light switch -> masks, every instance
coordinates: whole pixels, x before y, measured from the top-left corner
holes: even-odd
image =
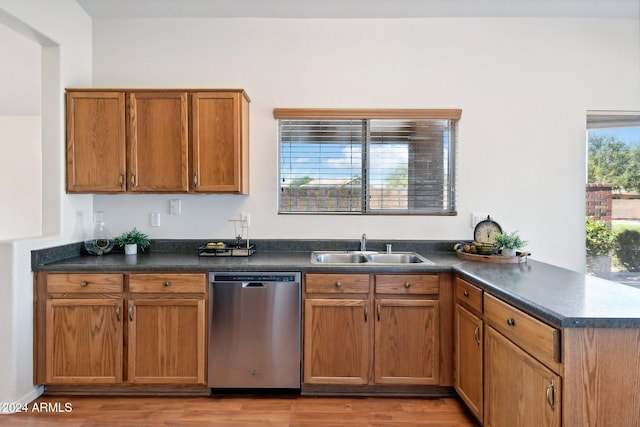
[[[150,216],[150,226],[153,227],[160,227],[160,213],[151,213]]]
[[[179,199],[170,199],[169,202],[169,214],[174,215],[180,215],[181,213],[181,200]]]

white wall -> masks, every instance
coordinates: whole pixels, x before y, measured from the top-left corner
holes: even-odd
[[[0,116],[0,145],[2,152],[0,159],[0,200],[7,201],[0,204],[0,240],[6,240],[27,237],[40,236],[42,231],[42,209],[41,172],[42,168],[41,149],[41,120],[39,116]]]
[[[0,200],[13,202],[0,204],[0,241],[10,239],[40,235],[42,226],[41,189],[41,129],[40,125],[41,71],[41,47],[36,41],[30,40],[16,31],[0,23],[0,56],[3,60],[3,65],[0,69],[0,112],[0,146],[3,152],[0,161]]]
[[[40,115],[40,69],[41,57],[40,53],[41,47],[37,42],[29,39],[4,25],[0,25],[0,55],[3,59],[3,65],[0,69],[0,99],[4,102],[0,102],[0,116],[11,115]]]
[[[39,153],[43,161],[41,165],[34,159],[24,158],[14,166],[24,169],[35,168],[34,174],[40,176],[41,199],[40,228],[37,238],[7,240],[0,242],[0,344],[0,402],[29,402],[42,390],[33,386],[33,277],[30,264],[30,250],[57,245],[77,240],[88,223],[93,206],[92,196],[67,196],[64,192],[64,87],[91,86],[91,20],[74,0],[0,0],[0,36],[14,30],[23,38],[16,43],[37,43],[41,64],[38,70],[25,69],[21,54],[2,56],[2,68],[10,76],[37,76],[40,86],[37,104],[42,113],[41,130],[32,128],[24,129],[24,133],[39,134],[39,147],[32,147],[34,157]],[[19,207],[24,196],[19,192],[4,195],[2,205]],[[10,89],[0,89],[4,105],[13,103],[15,96]],[[3,167],[0,171],[0,180],[14,183],[15,177]],[[2,139],[3,146],[8,142]]]
[[[94,19],[94,87],[185,87],[244,88],[251,98],[251,192],[249,196],[192,195],[172,196],[138,195],[101,195],[94,198],[95,209],[105,211],[112,231],[118,233],[135,226],[157,238],[182,238],[233,237],[233,228],[228,219],[237,218],[242,211],[252,213],[252,236],[258,238],[356,238],[365,231],[371,239],[471,239],[470,214],[474,211],[489,212],[507,231],[520,230],[535,258],[579,270],[584,269],[585,159],[585,114],[588,109],[640,109],[640,24],[634,20],[490,18],[476,19],[353,19],[331,20],[309,19],[114,19]],[[463,108],[458,147],[458,217],[436,217],[277,216],[277,126],[272,114],[274,107]],[[169,198],[181,198],[183,215],[167,216]],[[162,212],[161,228],[149,228],[149,212]]]

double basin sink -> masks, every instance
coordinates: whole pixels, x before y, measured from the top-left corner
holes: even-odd
[[[433,262],[422,256],[414,252],[400,252],[386,253],[370,252],[348,251],[314,251],[311,255],[311,263],[316,264],[356,264],[360,265],[364,264],[373,265],[395,265],[418,264],[433,264]]]

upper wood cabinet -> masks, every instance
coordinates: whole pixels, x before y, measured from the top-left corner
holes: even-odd
[[[192,191],[199,192],[225,192],[243,194],[248,194],[249,176],[248,154],[249,128],[249,100],[243,92],[200,92],[191,94],[192,106]]]
[[[224,90],[206,89],[192,90],[170,89],[153,90],[145,89],[67,89],[67,191],[78,193],[148,192],[165,193],[178,193],[195,192],[248,194],[249,98],[243,90]]]
[[[129,110],[128,157],[129,172],[128,181],[128,190],[136,192],[186,192],[188,188],[188,105],[186,92],[128,93]]]
[[[126,143],[125,94],[121,92],[67,92],[67,112],[66,121],[67,143],[66,151],[67,171],[67,191],[72,192],[125,192],[126,164]]]

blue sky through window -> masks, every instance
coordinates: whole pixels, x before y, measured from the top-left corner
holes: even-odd
[[[640,127],[626,127],[622,128],[614,128],[592,129],[588,129],[588,136],[615,136],[619,140],[626,143],[631,146],[636,146],[640,145]]]

